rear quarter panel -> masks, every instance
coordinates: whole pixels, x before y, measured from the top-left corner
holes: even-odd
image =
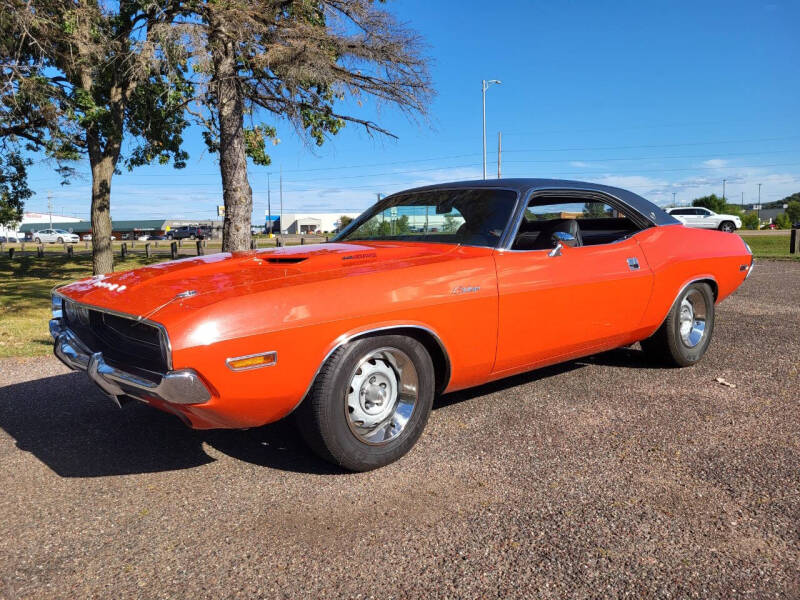
[[[708,279],[716,283],[718,304],[740,286],[747,274],[747,270],[741,270],[742,265],[751,266],[752,256],[738,234],[691,228],[679,224],[650,228],[640,233],[636,237],[654,274],[654,284],[652,297],[643,317],[638,337],[642,339],[652,334],[662,323],[681,289],[693,280]]]

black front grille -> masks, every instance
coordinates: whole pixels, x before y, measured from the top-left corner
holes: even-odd
[[[166,372],[168,368],[165,344],[162,343],[162,333],[158,327],[133,319],[110,314],[97,310],[89,309],[89,320],[88,325],[70,319],[67,324],[93,352],[102,352],[106,360],[158,372]]]

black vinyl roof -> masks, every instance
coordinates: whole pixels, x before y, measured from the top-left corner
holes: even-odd
[[[679,224],[680,222],[655,204],[636,194],[624,189],[587,182],[553,179],[527,178],[507,178],[453,182],[425,186],[399,192],[401,194],[412,192],[430,191],[439,189],[482,188],[494,188],[509,189],[517,192],[523,197],[535,191],[554,190],[572,190],[601,192],[614,197],[631,207],[657,225],[664,225]]]

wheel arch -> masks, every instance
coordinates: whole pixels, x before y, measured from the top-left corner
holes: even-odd
[[[446,389],[449,383],[452,371],[449,354],[439,335],[432,329],[424,325],[407,323],[400,323],[359,330],[342,335],[334,341],[315,371],[304,394],[293,411],[304,401],[325,363],[336,350],[355,340],[383,335],[404,335],[412,338],[423,344],[431,357],[433,363],[435,376],[435,393],[440,393]]]
[[[714,302],[716,305],[719,294],[719,288],[717,280],[711,274],[694,277],[683,283],[674,297],[673,301],[669,306],[663,317],[660,321],[656,330],[661,327],[678,298],[680,297],[689,286],[695,283],[707,283],[711,288],[714,298]]]

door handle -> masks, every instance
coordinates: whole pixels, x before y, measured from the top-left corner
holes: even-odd
[[[638,259],[634,257],[627,259],[627,263],[630,270],[633,271],[638,270],[640,267],[638,261]]]

